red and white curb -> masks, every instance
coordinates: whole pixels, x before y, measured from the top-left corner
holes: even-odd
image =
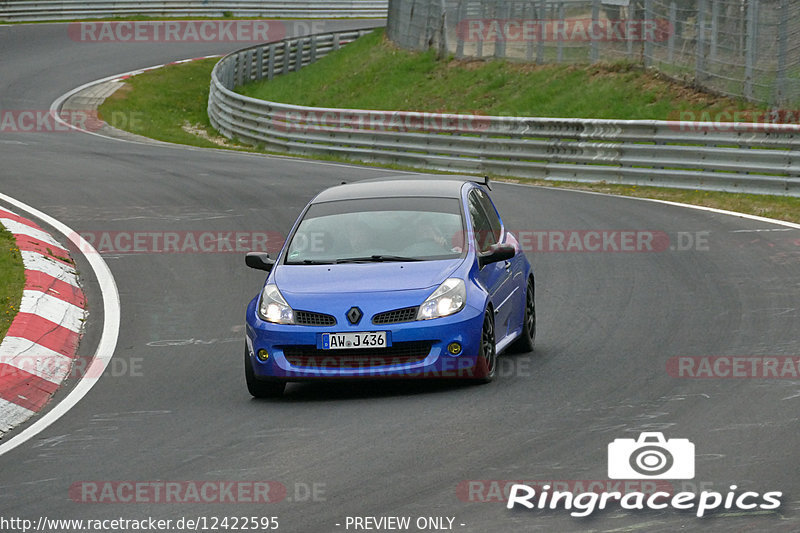
[[[78,277],[68,251],[49,234],[35,223],[9,210],[0,208],[0,223],[14,235],[21,254],[25,270],[25,285],[19,310],[0,346],[0,435],[23,422],[41,410],[69,373],[76,351],[86,313],[86,300],[78,282]]]
[[[224,57],[218,54],[216,55],[211,55],[179,60],[152,66],[137,70],[132,71],[107,78],[101,81],[122,81],[143,73],[169,66],[181,64],[208,59]]]

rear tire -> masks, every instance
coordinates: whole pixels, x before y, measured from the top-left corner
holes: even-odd
[[[247,349],[245,347],[245,359],[244,363],[245,367],[245,375],[248,392],[254,397],[259,398],[272,398],[281,397],[285,389],[286,383],[282,381],[267,381],[257,379],[253,370],[251,360]]]

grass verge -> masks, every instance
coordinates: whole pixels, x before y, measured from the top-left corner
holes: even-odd
[[[219,59],[211,58],[157,69],[128,79],[123,88],[119,89],[99,107],[99,117],[115,127],[140,135],[167,142],[203,147],[218,147],[225,144],[225,140],[217,136],[203,135],[212,128],[206,112],[211,71]]]
[[[0,225],[0,341],[4,337],[18,311],[25,283],[24,268],[21,256],[14,237],[8,230]]]
[[[216,59],[210,59],[162,68],[128,79],[126,89],[118,91],[100,107],[101,117],[121,129],[160,140],[197,146],[266,152],[251,147],[238,145],[218,135],[211,126],[206,113],[210,74]],[[392,55],[414,55],[425,64],[435,62],[432,55],[398,51],[373,35],[349,45],[336,55],[329,55],[312,67],[275,79],[266,85],[280,86],[268,95],[272,99],[312,105],[336,105],[342,107],[380,108],[379,102],[372,100],[373,87],[369,79],[346,70],[368,60],[352,58],[372,52],[359,49],[366,43]],[[602,183],[590,184],[538,180],[512,179],[518,182],[672,201],[700,205],[800,223],[800,198],[619,185]],[[630,102],[616,106],[620,118],[667,118],[653,114],[657,108],[665,110],[659,98],[667,98],[673,108],[681,109],[684,101],[687,109],[704,110],[725,108],[731,102],[744,107],[743,103],[694,92],[664,80],[657,80],[660,86],[635,106]],[[591,75],[591,69],[581,74],[579,67],[562,67],[568,80],[586,76],[586,85],[572,86],[570,81],[562,81],[560,89],[570,94],[558,97],[559,101],[579,101],[589,94],[597,106],[606,99],[617,100],[614,91],[639,76],[637,83],[652,84],[652,75],[626,67],[615,74],[613,68],[606,69],[604,75]],[[431,75],[428,89],[417,87],[404,97],[395,96],[392,104],[383,108],[425,110],[419,106],[398,105],[414,94],[435,91],[440,79]],[[443,95],[424,109],[469,112],[474,102],[440,108],[452,95]],[[601,112],[576,103],[570,107],[574,116],[595,117]],[[449,71],[464,70],[470,77],[479,65],[454,65],[452,61],[445,66]],[[555,71],[550,67],[535,67],[505,64],[508,69]],[[354,80],[347,90],[352,95],[343,94],[338,81]],[[354,163],[338,157],[322,157],[317,159]],[[480,64],[491,70],[501,68],[490,62]],[[325,94],[334,100],[315,100]],[[399,170],[416,170],[407,167],[390,166]],[[397,66],[410,73],[414,68]],[[541,112],[532,111],[528,114],[546,116]],[[450,88],[457,95],[466,92]],[[249,86],[244,89],[249,94],[254,87]],[[522,87],[516,86],[513,91],[522,92]],[[336,82],[327,77],[337,74]],[[327,69],[323,74],[317,74],[318,69]],[[309,76],[305,81],[297,81],[302,76]],[[603,88],[594,88],[595,83],[601,83]],[[400,85],[401,76],[392,83]],[[491,98],[501,99],[499,92]],[[517,104],[507,104],[507,110]]]
[[[704,93],[671,81],[654,71],[647,71],[630,62],[586,66],[563,64],[536,65],[498,60],[437,60],[434,51],[421,53],[399,49],[384,38],[383,30],[379,29],[349,45],[340,52],[326,56],[309,68],[267,81],[248,84],[238,89],[239,93],[256,98],[306,106],[463,113],[505,116],[567,117],[609,119],[677,119],[678,111],[715,113],[723,111],[754,109],[750,103]]]

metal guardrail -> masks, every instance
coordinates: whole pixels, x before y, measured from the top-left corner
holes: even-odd
[[[213,69],[207,110],[212,125],[226,137],[286,153],[335,155],[363,161],[389,163],[428,169],[558,180],[664,186],[707,190],[800,196],[800,125],[621,120],[599,120],[462,115],[306,107],[254,99],[235,93],[234,88],[249,82],[297,70],[364,33],[360,32],[328,33],[247,48],[225,56]]]
[[[65,20],[139,15],[173,17],[188,17],[192,16],[219,17],[227,15],[241,17],[318,18],[385,18],[387,14],[387,0],[284,0],[280,1],[236,0],[47,0],[0,0],[0,21],[17,22],[51,20]]]

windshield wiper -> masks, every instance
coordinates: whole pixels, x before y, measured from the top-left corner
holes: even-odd
[[[285,264],[292,265],[330,265],[335,263],[329,260],[319,260],[305,259],[301,261],[291,261],[287,260]]]
[[[335,261],[336,264],[345,263],[372,262],[402,262],[421,261],[422,259],[411,257],[388,255],[372,255],[370,256],[360,257],[342,258]]]

